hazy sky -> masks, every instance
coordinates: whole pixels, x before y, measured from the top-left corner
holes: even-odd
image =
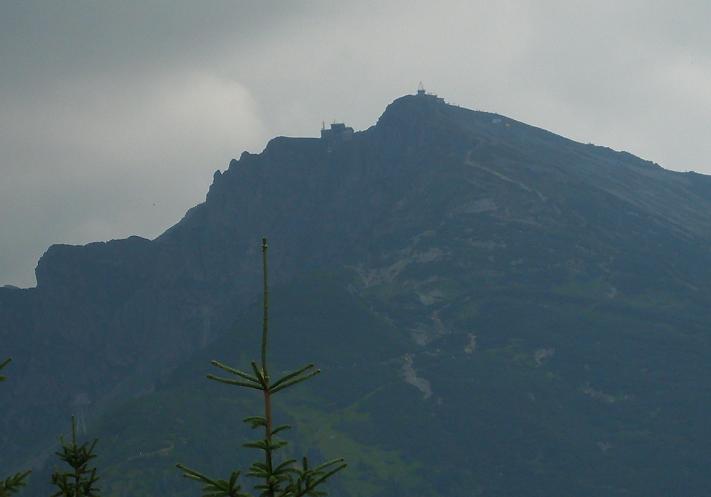
[[[51,243],[83,243],[137,234],[151,239],[179,220],[185,210],[203,200],[214,173],[243,151],[260,152],[268,139],[276,135],[317,136],[322,121],[342,120],[361,130],[373,124],[390,100],[415,90],[419,80],[449,101],[466,107],[498,112],[579,140],[627,150],[671,169],[711,172],[711,67],[711,1],[566,0],[416,1],[253,1],[30,1],[0,2],[0,284],[34,285],[34,266]]]

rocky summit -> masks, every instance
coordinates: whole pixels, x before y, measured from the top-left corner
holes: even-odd
[[[261,236],[270,238],[274,353],[283,368],[296,366],[294,357],[312,357],[325,373],[298,393],[284,396],[282,417],[293,422],[298,444],[324,456],[345,455],[351,466],[332,487],[332,495],[349,496],[676,496],[706,495],[711,487],[711,434],[706,420],[711,409],[711,177],[698,174],[673,172],[624,152],[576,142],[503,116],[452,106],[434,95],[418,94],[395,99],[371,128],[358,132],[336,125],[320,138],[273,138],[261,154],[244,153],[216,175],[205,200],[154,241],[137,237],[81,246],[52,245],[38,262],[36,289],[0,288],[0,339],[14,360],[0,420],[1,468],[36,468],[26,495],[46,495],[57,435],[66,431],[69,415],[77,415],[81,433],[97,437],[103,496],[189,495],[173,464],[179,460],[228,471],[241,460],[242,417],[250,412],[251,399],[203,379],[212,358],[234,363],[256,355],[258,349]]]

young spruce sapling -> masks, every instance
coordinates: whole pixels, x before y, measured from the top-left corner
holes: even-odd
[[[76,422],[73,415],[71,419],[72,437],[70,443],[65,442],[64,438],[60,437],[61,450],[55,454],[70,467],[69,471],[63,472],[56,470],[52,473],[52,482],[58,489],[51,497],[99,497],[99,489],[95,487],[98,479],[95,468],[90,467],[90,463],[96,456],[94,450],[98,440],[94,439],[91,443],[76,444]]]
[[[269,309],[267,239],[262,239],[263,288],[263,322],[261,342],[261,361],[259,365],[255,360],[251,364],[252,373],[242,371],[217,361],[211,361],[214,366],[231,375],[226,377],[209,374],[208,379],[227,384],[262,392],[263,404],[263,415],[246,417],[243,421],[255,429],[262,429],[264,434],[263,438],[243,444],[247,447],[262,451],[263,458],[253,463],[246,475],[257,479],[254,489],[260,497],[320,497],[326,494],[321,489],[322,484],[332,476],[346,467],[344,460],[339,458],[314,466],[310,465],[305,456],[299,465],[295,459],[288,459],[278,462],[276,458],[276,452],[287,445],[286,441],[276,436],[291,427],[287,425],[274,426],[272,414],[272,398],[277,393],[313,377],[321,372],[310,364],[274,380],[270,375],[268,365],[268,341]],[[195,480],[203,484],[203,497],[252,497],[251,493],[243,487],[239,480],[241,472],[236,470],[232,472],[228,479],[214,479],[181,464],[176,464],[186,478]]]

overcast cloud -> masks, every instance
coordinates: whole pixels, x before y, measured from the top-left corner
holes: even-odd
[[[2,2],[0,14],[0,284],[33,286],[36,261],[51,243],[83,243],[137,234],[151,239],[179,220],[185,210],[203,200],[213,174],[244,150],[260,152],[268,139],[276,135],[317,136],[321,121],[343,120],[361,130],[373,124],[390,100],[414,90],[419,80],[449,101],[467,107],[498,112],[584,142],[591,142],[629,151],[671,169],[711,173],[711,141],[706,137],[711,121],[711,3],[703,1],[614,1],[532,0],[504,1],[254,2],[130,1],[112,2]]]

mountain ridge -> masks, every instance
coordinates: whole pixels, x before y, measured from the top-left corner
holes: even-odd
[[[402,129],[403,122],[420,123],[417,117],[424,118],[425,123],[431,122],[433,113],[455,115],[475,116],[483,127],[492,127],[493,121],[501,120],[498,124],[505,128],[507,124],[523,127],[526,132],[533,132],[540,137],[550,140],[555,143],[591,148],[596,155],[615,160],[622,164],[642,167],[647,167],[673,175],[691,176],[708,179],[707,175],[692,172],[686,173],[665,170],[656,163],[639,158],[628,152],[616,151],[606,147],[580,143],[535,126],[531,126],[495,113],[471,110],[447,104],[434,96],[404,95],[389,104],[374,126],[363,131],[356,132],[355,136],[360,139],[363,134],[372,133],[383,127]],[[319,150],[323,148],[323,141],[318,138],[286,137],[281,136],[270,139],[263,151],[258,154],[243,152],[238,160],[232,158],[226,172],[216,171],[206,199],[208,202],[210,194],[224,175],[230,173],[252,157],[272,157],[295,146],[303,145],[312,150]],[[123,240],[111,240],[107,242],[95,242],[84,245],[74,245],[60,244],[51,246],[47,252],[40,259],[37,271],[38,286],[42,285],[47,277],[46,272],[51,270],[53,257],[62,257],[68,247],[102,247],[106,244],[114,244]],[[177,222],[151,241],[162,241],[168,239],[181,222]],[[205,201],[188,210],[184,219],[194,215],[205,203]],[[706,180],[708,184],[708,192],[703,192],[711,197],[711,178]],[[131,236],[124,240],[146,240],[141,237]]]
[[[1,463],[41,460],[70,413],[82,412],[91,432],[124,420],[136,434],[146,432],[136,411],[175,417],[187,405],[189,385],[174,377],[176,370],[216,342],[240,348],[245,336],[231,338],[257,299],[260,282],[258,239],[269,236],[274,291],[283,292],[282,323],[296,315],[294,350],[307,343],[315,354],[332,365],[372,355],[378,337],[354,342],[353,350],[319,348],[307,324],[314,321],[320,334],[337,326],[356,334],[359,321],[393,334],[393,356],[376,367],[391,382],[383,392],[369,392],[372,379],[332,371],[337,378],[354,382],[352,401],[332,389],[322,397],[329,406],[357,404],[360,412],[307,409],[350,445],[363,468],[355,473],[390,495],[400,495],[383,476],[368,480],[368,450],[392,459],[404,478],[428,463],[421,455],[429,446],[440,462],[432,489],[447,497],[474,488],[485,494],[521,495],[527,480],[540,486],[531,495],[546,495],[561,484],[574,495],[630,495],[616,466],[634,467],[633,495],[661,495],[644,482],[662,467],[644,456],[646,450],[664,451],[689,475],[690,492],[710,483],[688,460],[689,454],[703,458],[703,411],[687,404],[696,391],[691,379],[711,373],[703,358],[711,347],[705,324],[711,316],[711,181],[707,176],[669,171],[626,153],[580,143],[499,115],[454,107],[431,95],[402,96],[387,107],[375,125],[345,140],[275,137],[260,154],[245,153],[215,174],[205,200],[153,241],[137,237],[78,246],[54,245],[38,261],[36,289],[0,289],[0,336],[14,357],[13,378],[4,391],[16,400],[0,418]],[[126,490],[119,467],[141,475],[133,454],[140,439],[114,441],[126,457],[111,460],[112,488]],[[578,482],[562,477],[574,469],[561,455],[572,450],[591,467]],[[429,436],[439,435],[468,466],[459,477],[450,473],[446,445]],[[141,493],[180,492],[171,479]],[[509,482],[498,479],[507,460],[520,474]],[[430,424],[440,415],[461,433]],[[315,431],[301,442],[330,445]],[[401,402],[417,406],[409,418],[397,410]],[[595,480],[595,468],[615,483],[608,487]],[[299,295],[299,286],[319,304],[309,306]],[[701,434],[698,443],[685,439],[691,427]],[[659,492],[677,488],[671,475]],[[349,309],[347,323],[341,323],[337,309]],[[356,486],[338,489],[341,495],[354,495]],[[612,412],[622,416],[617,424],[606,421]],[[165,389],[170,384],[170,401],[161,405]],[[679,436],[688,441],[682,449],[673,445]],[[178,434],[159,432],[173,443]],[[675,423],[684,414],[689,428]],[[186,456],[198,449],[187,443]],[[396,425],[389,434],[380,426]]]

